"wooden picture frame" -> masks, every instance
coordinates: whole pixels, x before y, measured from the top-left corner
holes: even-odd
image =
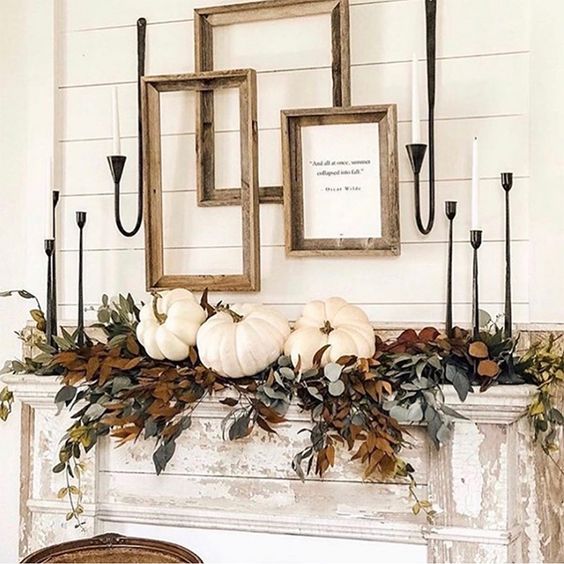
[[[200,8],[196,9],[194,14],[195,68],[197,72],[214,70],[213,37],[214,28],[241,23],[298,17],[320,14],[331,14],[332,88],[333,107],[349,106],[351,102],[349,14],[349,0],[269,0],[264,1]],[[203,92],[198,95],[197,118],[197,134],[204,152],[199,165],[202,169],[202,181],[198,185],[198,203],[202,206],[225,205],[240,205],[240,193],[238,188],[223,188],[219,189],[215,187],[214,137],[214,107],[213,92]],[[260,203],[283,203],[282,186],[259,187]]]
[[[356,107],[285,110],[281,111],[284,188],[285,243],[287,256],[321,256],[366,255],[386,256],[400,255],[399,186],[397,140],[397,112],[395,104]],[[324,162],[309,160],[305,166],[309,185],[319,183],[315,192],[339,192],[338,199],[326,194],[320,197],[334,199],[336,209],[323,211],[328,214],[332,213],[339,218],[348,212],[342,203],[352,199],[352,192],[367,193],[374,187],[375,193],[368,196],[379,203],[379,215],[362,217],[370,230],[378,231],[380,236],[342,237],[325,236],[321,237],[307,237],[305,233],[304,194],[311,186],[304,186],[304,171],[302,137],[304,128],[311,128],[308,134],[314,131],[316,126],[340,125],[352,127],[358,124],[377,124],[374,146],[379,164],[377,168],[367,165],[371,171],[379,171],[375,181],[379,182],[376,193],[376,187],[362,168],[351,168],[350,161],[332,161],[323,175],[345,175],[356,174],[363,177],[363,186],[336,185],[337,180],[311,179],[320,175],[312,169],[319,165],[329,165],[330,161]],[[328,152],[341,151],[342,138],[332,145],[327,131],[323,131],[323,143],[330,143]],[[364,215],[364,207],[354,211]],[[364,127],[363,133],[371,132]],[[314,149],[319,151],[318,142]],[[338,183],[346,182],[339,178]]]
[[[149,290],[165,289],[181,287],[193,290],[238,291],[258,291],[260,287],[260,247],[259,224],[257,119],[256,84],[256,72],[251,69],[144,77],[142,83],[143,184],[144,188],[145,222],[146,283]],[[222,88],[238,88],[240,104],[241,186],[243,274],[222,275],[165,275],[164,268],[162,201],[161,142],[160,119],[160,93],[178,91],[210,92]],[[203,150],[201,138],[196,137],[196,154],[201,157]]]

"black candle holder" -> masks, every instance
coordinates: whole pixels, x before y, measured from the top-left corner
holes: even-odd
[[[452,289],[453,250],[453,224],[457,211],[457,201],[445,201],[445,213],[449,221],[448,244],[447,280],[446,313],[446,318],[445,323],[447,336],[451,338],[453,334]]]
[[[473,251],[473,261],[472,310],[473,336],[474,340],[478,340],[480,336],[479,283],[478,256],[478,250],[482,243],[482,230],[470,230],[470,240]]]
[[[430,232],[432,225],[423,226],[421,215],[420,186],[420,174],[427,149],[427,145],[420,143],[416,144],[410,144],[406,146],[414,177],[414,189],[416,216],[416,223],[418,228],[421,233],[426,234]],[[430,217],[432,216],[434,222],[434,213],[435,215],[434,188],[430,188],[430,195],[433,194],[433,196],[429,201],[429,211]]]
[[[84,320],[83,280],[83,230],[86,223],[87,216],[86,212],[78,211],[76,214],[76,222],[79,228],[79,249],[78,272],[78,311],[77,334],[77,343],[79,347],[83,347],[85,343]]]
[[[121,234],[126,237],[132,237],[137,234],[141,226],[143,217],[143,155],[142,132],[141,101],[141,82],[145,72],[146,34],[146,27],[147,23],[145,18],[139,18],[137,21],[137,61],[138,65],[137,82],[138,114],[138,171],[137,202],[137,216],[136,221],[132,230],[125,229],[121,220],[120,185],[121,179],[126,161],[126,157],[122,155],[112,155],[107,157],[114,184],[114,210],[116,226]]]
[[[56,220],[57,218],[56,209],[60,199],[60,192],[57,190],[52,190],[52,221],[53,229],[52,236],[54,243],[54,249],[52,255],[52,284],[51,293],[52,313],[53,335],[57,335],[58,330],[57,311],[58,304],[57,289],[56,245],[57,235],[57,225]]]
[[[54,345],[53,334],[53,307],[52,298],[53,276],[53,259],[55,247],[55,242],[53,238],[44,240],[44,250],[47,257],[47,278],[46,301],[46,324],[45,328],[46,340],[47,345],[53,347]]]
[[[417,228],[424,235],[428,235],[433,228],[435,217],[435,145],[434,124],[436,80],[436,24],[437,0],[425,0],[426,24],[427,75],[428,121],[429,174],[429,211],[428,221],[425,226],[422,219],[420,189],[420,172],[427,147],[425,144],[410,144],[406,146],[414,176],[415,204],[415,213]]]
[[[505,303],[504,326],[504,334],[505,338],[512,338],[512,298],[511,275],[511,242],[510,219],[510,191],[513,185],[513,173],[501,173],[501,183],[505,193],[505,283]]]

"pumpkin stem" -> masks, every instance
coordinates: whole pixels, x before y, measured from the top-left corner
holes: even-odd
[[[320,329],[320,331],[324,334],[330,334],[334,329],[328,320],[326,320],[324,324]]]
[[[153,292],[152,294],[153,298],[152,305],[153,314],[154,316],[161,325],[165,323],[167,319],[167,315],[164,313],[159,313],[157,305],[157,301],[160,296],[157,292]]]
[[[237,313],[233,310],[227,305],[221,305],[217,307],[217,310],[222,311],[229,314],[232,318],[235,323],[241,322],[244,318],[243,316]]]

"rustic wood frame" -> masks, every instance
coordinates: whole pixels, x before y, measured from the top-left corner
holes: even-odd
[[[397,144],[397,110],[394,104],[356,107],[285,110],[281,111],[284,190],[285,243],[287,256],[321,256],[366,255],[386,256],[400,254],[399,193],[398,157]],[[304,225],[301,128],[305,126],[341,124],[360,124],[363,123],[378,123],[380,135],[380,159],[382,238],[304,239]]]
[[[211,289],[218,291],[258,291],[260,287],[260,248],[258,182],[257,106],[256,95],[256,72],[251,69],[144,77],[142,83],[142,122],[144,162],[143,179],[145,197],[146,281],[148,290],[181,287],[193,290]],[[241,196],[243,244],[243,273],[231,275],[164,275],[164,263],[162,208],[161,134],[160,127],[160,92],[182,91],[209,92],[221,88],[238,88],[240,104],[241,188]],[[196,136],[196,152],[199,157],[203,151],[203,140]]]
[[[214,70],[213,31],[215,27],[247,22],[260,21],[323,14],[331,14],[333,101],[333,105],[337,107],[350,105],[351,101],[349,15],[349,0],[268,0],[264,1],[201,8],[195,9],[194,20],[195,54],[195,68],[197,72]],[[198,184],[198,201],[200,206],[229,205],[240,205],[240,190],[236,188],[225,188],[219,189],[215,187],[214,130],[214,101],[212,92],[201,92],[198,97],[197,116],[197,132],[202,150],[198,164],[202,172],[201,180]],[[260,203],[283,203],[283,186],[259,187]]]

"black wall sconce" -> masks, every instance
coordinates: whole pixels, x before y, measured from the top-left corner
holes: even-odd
[[[142,138],[141,103],[141,80],[145,73],[146,31],[146,27],[147,23],[145,18],[139,18],[137,21],[137,61],[138,65],[137,80],[138,124],[138,155],[137,218],[134,226],[132,230],[125,229],[121,220],[120,184],[127,156],[116,154],[107,157],[114,184],[114,212],[116,225],[121,234],[127,237],[132,237],[137,234],[141,226],[143,217],[143,153]]]
[[[415,202],[415,211],[417,227],[420,232],[425,235],[429,234],[433,227],[435,218],[435,146],[434,125],[436,78],[436,22],[437,0],[425,0],[426,24],[427,77],[428,111],[428,137],[429,159],[429,212],[428,221],[425,225],[422,219],[420,189],[420,173],[428,146],[422,143],[413,143],[406,146],[414,176]]]

